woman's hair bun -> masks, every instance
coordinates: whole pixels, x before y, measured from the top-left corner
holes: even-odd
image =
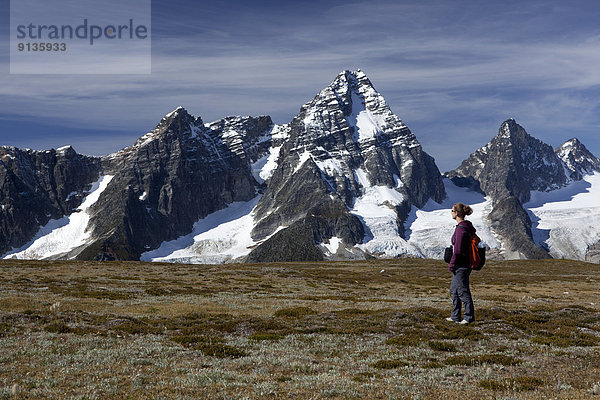
[[[473,212],[472,208],[468,205],[464,205],[463,203],[455,203],[452,208],[452,209],[456,211],[458,216],[463,219],[466,215],[471,215]]]

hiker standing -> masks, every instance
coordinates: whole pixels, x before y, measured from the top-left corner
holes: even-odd
[[[471,271],[468,249],[472,235],[474,235],[476,230],[470,221],[464,219],[466,215],[471,215],[473,211],[471,207],[461,203],[457,203],[453,205],[451,212],[452,217],[457,223],[454,233],[451,239],[453,246],[453,253],[449,265],[449,269],[453,274],[450,290],[453,303],[453,309],[450,317],[445,320],[456,322],[462,324],[467,324],[475,321],[473,303],[469,283],[469,278]],[[461,310],[464,303],[464,318],[461,317]]]

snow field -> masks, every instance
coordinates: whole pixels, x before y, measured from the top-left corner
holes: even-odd
[[[80,246],[86,244],[91,234],[87,229],[90,218],[88,211],[90,207],[95,204],[114,176],[107,175],[102,177],[92,185],[91,191],[78,208],[70,215],[57,220],[51,220],[44,226],[40,228],[34,239],[20,249],[15,249],[4,256],[4,258],[17,259],[47,259],[59,256],[70,252]]]
[[[158,261],[192,263],[222,263],[248,254],[255,243],[250,235],[254,224],[252,211],[260,199],[260,195],[248,202],[234,202],[224,209],[217,211],[198,221],[194,224],[192,232],[173,241],[163,242],[159,248],[142,254],[141,261]]]
[[[532,234],[537,245],[546,245],[553,258],[572,258],[585,259],[585,255],[589,247],[600,240],[600,173],[596,172],[563,188],[549,192],[543,192],[531,191],[531,201],[523,205],[528,211],[533,222]]]

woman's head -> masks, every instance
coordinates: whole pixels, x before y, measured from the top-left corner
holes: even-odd
[[[463,219],[468,215],[471,215],[473,212],[472,208],[468,205],[464,205],[463,203],[455,203],[452,208],[452,213],[453,217],[457,217]]]

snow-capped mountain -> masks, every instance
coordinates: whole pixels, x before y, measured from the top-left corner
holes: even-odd
[[[552,147],[531,136],[512,118],[502,124],[497,135],[488,144],[474,152],[456,169],[445,174],[456,184],[480,191],[491,199],[492,207],[487,218],[490,226],[502,242],[504,254],[509,257],[544,258],[550,255],[571,258],[585,259],[585,250],[553,252],[560,239],[554,241],[554,246],[542,240],[539,231],[539,216],[528,209],[535,203],[537,207],[541,206],[538,199],[545,198],[551,203],[556,198],[555,193],[565,193],[575,187],[582,188],[577,182],[595,172],[600,172],[598,161],[578,140],[572,139],[553,151]],[[592,233],[584,246],[586,248],[599,241],[598,233]],[[585,228],[592,223],[593,218],[582,226],[580,234],[591,234]],[[584,201],[593,208],[600,207],[600,201],[590,202]],[[539,193],[554,193],[547,197]],[[531,203],[533,193],[537,200]]]
[[[249,201],[257,195],[258,184],[252,175],[250,166],[269,146],[269,133],[273,125],[269,117],[244,117],[228,118],[206,126],[200,118],[193,117],[184,108],[179,108],[164,117],[156,128],[138,140],[134,145],[103,159],[105,172],[115,176],[94,207],[90,226],[97,241],[82,253],[83,258],[137,259],[146,251],[157,248],[161,243],[178,238],[191,232],[194,222],[228,206],[232,203]]]
[[[57,150],[37,151],[1,146],[0,151],[0,255],[12,249],[21,247],[35,236],[39,229],[53,219],[59,219],[74,212],[92,187],[92,183],[98,180],[101,169],[100,159],[79,155],[70,147],[64,147]]]
[[[555,150],[529,135],[513,119],[502,123],[498,135],[443,178],[432,157],[423,151],[416,137],[393,111],[361,70],[344,71],[307,103],[288,124],[276,125],[269,116],[227,117],[208,124],[179,107],[165,116],[156,127],[127,148],[104,157],[79,156],[71,147],[39,152],[0,146],[0,253],[3,257],[159,261],[205,263],[322,260],[407,256],[439,258],[455,227],[448,211],[455,201],[473,205],[474,213],[470,218],[494,257],[559,257],[596,260],[600,247],[600,205],[596,199],[600,189],[600,161],[574,138]],[[587,235],[584,241],[569,240],[578,235]],[[572,224],[560,221],[569,212]]]
[[[61,221],[72,212],[72,208],[36,225],[42,231],[29,235],[28,241],[35,235],[37,258],[74,258],[107,260],[118,259],[138,259],[142,253],[160,246],[163,242],[188,234],[196,221],[226,207],[233,202],[248,201],[256,197],[258,184],[252,175],[250,166],[270,145],[269,133],[273,125],[270,117],[236,117],[205,125],[200,118],[193,117],[180,107],[165,116],[153,130],[140,138],[132,146],[100,159],[92,159],[94,165],[101,165],[101,175],[112,177],[94,200],[83,210],[74,210],[86,215],[86,225],[78,237],[82,244],[71,248],[65,253],[65,246],[39,245],[53,240],[40,233],[50,230],[47,226],[65,226]],[[22,240],[11,251],[12,257],[27,257],[29,253],[25,250],[35,244]],[[98,174],[86,180],[86,184],[98,181]]]
[[[439,171],[432,158],[423,151],[415,136],[390,109],[385,100],[375,89],[364,73],[360,70],[341,72],[332,83],[316,95],[313,100],[301,107],[300,113],[287,125],[287,138],[279,151],[279,162],[255,211],[257,223],[251,234],[259,240],[283,227],[286,229],[269,240],[279,247],[289,238],[290,253],[297,247],[295,238],[302,235],[291,231],[311,231],[316,242],[327,243],[331,238],[339,244],[333,253],[356,255],[357,248],[368,253],[395,256],[410,252],[406,245],[403,223],[413,205],[421,207],[430,199],[441,201],[444,197],[444,189]],[[249,254],[251,260],[271,244],[267,244]]]
[[[566,173],[572,181],[580,181],[584,176],[592,174],[596,171],[600,171],[600,160],[593,155],[577,138],[572,138],[555,149],[555,153],[563,162],[567,170]]]
[[[511,195],[516,197],[520,202],[528,202],[531,190],[546,191],[560,188],[567,183],[568,178],[565,174],[562,161],[555,153],[551,146],[531,136],[513,118],[502,123],[497,135],[486,145],[473,153],[456,169],[445,174],[458,184],[471,180],[479,183],[479,188],[487,195],[495,199],[499,199]]]

